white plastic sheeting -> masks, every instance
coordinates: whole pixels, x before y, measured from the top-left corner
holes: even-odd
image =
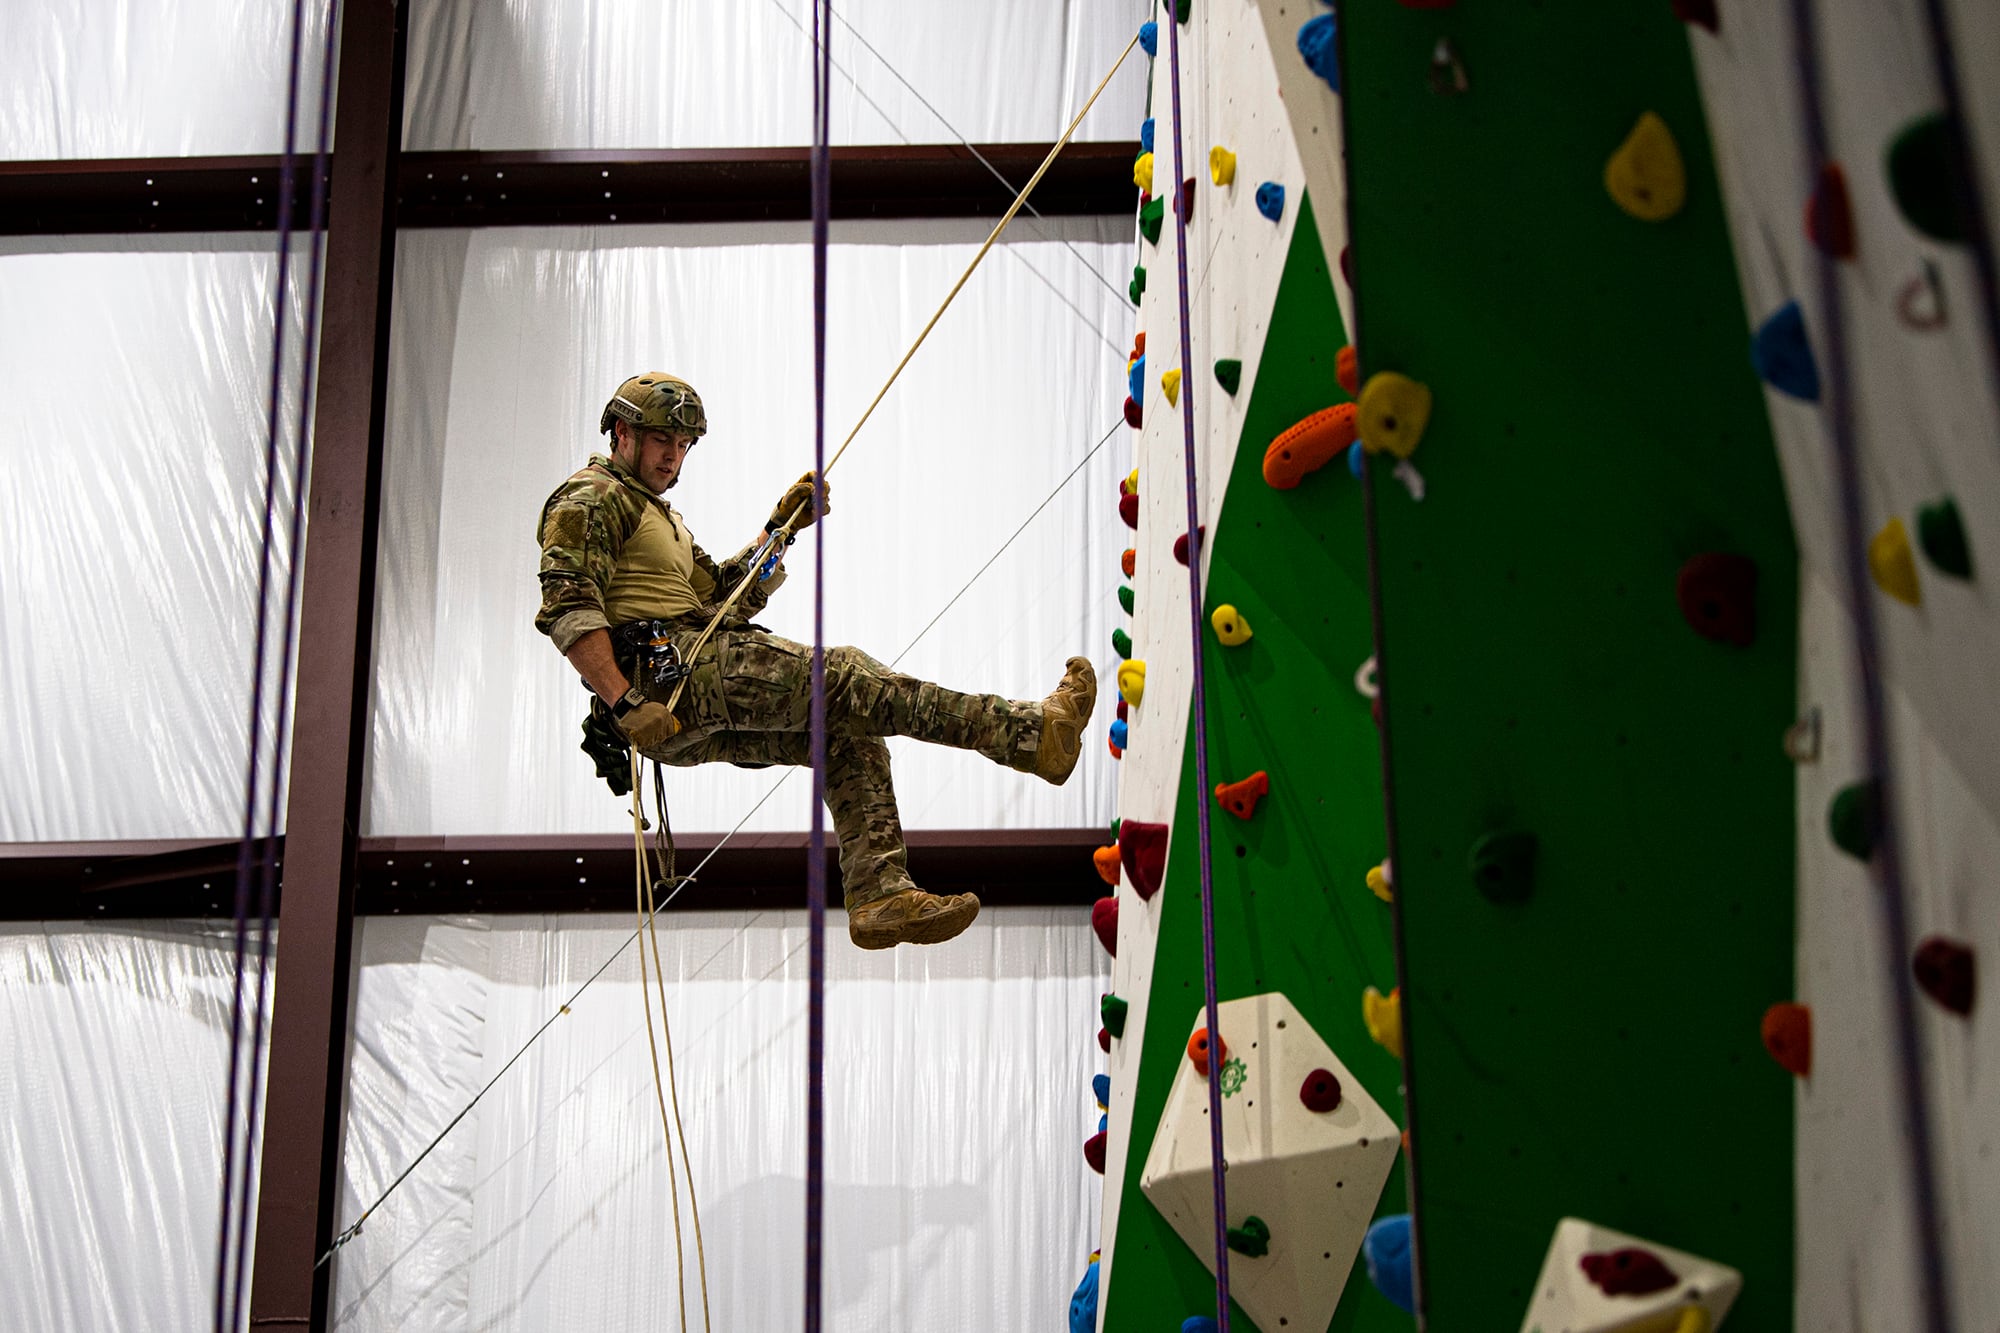
[[[962,937],[942,947],[863,954],[839,938],[843,917],[830,916],[826,1089],[826,1327],[831,1330],[940,1329],[994,1333],[1058,1326],[1096,1235],[1098,1182],[1079,1152],[1097,1121],[1088,1083],[1101,1058],[1093,1039],[1104,960],[1079,912],[1054,908],[990,910]],[[335,1326],[349,1331],[678,1328],[672,1203],[638,988],[637,950],[626,951],[378,1212],[335,1262]],[[802,1319],[806,942],[803,912],[691,915],[662,922],[682,1115],[700,1208],[713,1329],[744,1333],[797,1329]],[[372,919],[364,923],[342,1224],[353,1218],[631,932],[601,918]],[[702,1328],[692,1218],[681,1184],[690,1327]]]
[[[6,40],[0,43],[0,159],[33,159],[278,153],[283,144],[294,5],[283,0],[137,0],[109,5],[102,0],[7,0],[0,10]],[[307,142],[318,92],[328,0],[306,0],[301,143]]]
[[[233,987],[233,940],[227,925],[116,923],[0,926],[0,1152],[0,1231],[0,1327],[15,1333],[131,1333],[208,1328],[213,1318],[225,1081]]]
[[[10,760],[0,771],[0,841],[217,836],[240,834],[264,477],[275,257],[270,239],[189,236],[160,241],[12,242],[0,248],[0,579],[0,726]],[[294,356],[284,417],[295,422],[302,264],[293,264],[288,343]],[[289,452],[281,451],[280,506],[291,505]]]
[[[808,0],[705,0],[663,7],[654,0],[412,0],[404,144],[411,149],[552,149],[799,145],[811,142],[811,5]],[[838,6],[831,47],[835,70],[830,129],[834,143],[1053,141],[1149,14],[1146,0],[1110,0],[1079,5],[1066,0],[855,0]],[[1144,96],[1144,55],[1136,51],[1078,133],[1085,139],[1135,138]]]
[[[367,833],[381,835],[618,831],[630,822],[577,747],[587,697],[574,671],[531,625],[539,604],[534,529],[544,498],[597,447],[600,408],[623,377],[648,369],[671,369],[700,387],[712,426],[671,496],[701,543],[720,558],[757,535],[779,493],[812,463],[810,249],[801,225],[418,232],[401,237],[398,260]],[[1130,262],[1124,222],[1063,223],[1074,242],[1005,243],[989,256],[831,476],[826,637],[893,660],[1099,441],[1120,424],[1128,306],[1094,275]],[[1039,699],[1074,653],[1107,659],[1118,574],[1114,511],[1125,441],[1115,436],[906,658],[901,669],[957,687]],[[843,439],[970,258],[987,224],[857,224],[836,229],[830,274],[829,450]],[[1092,826],[1109,820],[1112,760],[1102,743],[1105,703],[1071,783],[1058,790],[965,753],[893,740],[903,816],[910,827]],[[715,766],[667,772],[677,830],[728,830],[772,784],[775,774]],[[790,579],[758,621],[789,637],[812,640],[813,531],[789,557]],[[751,829],[805,828],[809,786],[799,781],[753,816]]]

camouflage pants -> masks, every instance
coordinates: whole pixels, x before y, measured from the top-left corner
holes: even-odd
[[[1031,772],[1041,729],[1041,703],[1009,701],[993,694],[965,694],[891,670],[855,647],[826,649],[827,799],[839,845],[845,904],[850,908],[912,887],[884,736],[902,736],[973,751],[1009,768]],[[809,766],[812,648],[757,629],[721,630],[701,649],[675,713],[683,730],[646,756],[669,767],[720,763]],[[697,625],[673,636],[684,656],[700,633]],[[667,692],[642,681],[641,689],[664,698]]]

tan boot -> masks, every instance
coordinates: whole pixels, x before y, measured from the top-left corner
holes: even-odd
[[[963,932],[979,914],[980,902],[972,893],[940,896],[909,888],[848,910],[848,926],[851,940],[859,948],[871,950],[887,949],[899,943],[932,944],[947,940]]]
[[[1065,783],[1075,768],[1081,751],[1082,733],[1094,710],[1097,688],[1096,678],[1089,659],[1080,656],[1067,659],[1065,676],[1054,692],[1044,700],[1041,737],[1035,754],[1034,773],[1055,786]]]

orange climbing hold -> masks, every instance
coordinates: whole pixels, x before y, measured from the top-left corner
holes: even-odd
[[[1128,548],[1123,551],[1121,558],[1121,567],[1125,576],[1129,578],[1134,577],[1136,557],[1136,549]]]
[[[1810,1077],[1812,1049],[1811,1012],[1810,1007],[1794,1002],[1781,1002],[1771,1006],[1764,1014],[1761,1026],[1762,1039],[1773,1059],[1783,1068],[1797,1077]]]
[[[1238,782],[1218,784],[1215,789],[1216,798],[1225,810],[1240,819],[1248,820],[1253,816],[1259,800],[1270,792],[1268,772],[1261,770]]]
[[[1263,462],[1263,475],[1268,484],[1277,489],[1296,488],[1307,475],[1343,454],[1357,440],[1357,409],[1353,403],[1343,403],[1316,412],[1298,422],[1279,435],[1266,450]]]
[[[1093,861],[1099,875],[1108,885],[1117,886],[1121,879],[1121,851],[1119,845],[1115,843],[1096,849],[1093,853]]]
[[[1351,344],[1340,349],[1337,355],[1336,366],[1337,379],[1343,389],[1351,396],[1358,397],[1360,392],[1360,381],[1357,349]]]
[[[1208,1030],[1204,1027],[1196,1032],[1190,1039],[1187,1046],[1188,1057],[1199,1074],[1204,1077],[1208,1077],[1210,1065],[1210,1039]],[[1228,1056],[1227,1046],[1218,1036],[1214,1044],[1220,1061],[1227,1062]]]

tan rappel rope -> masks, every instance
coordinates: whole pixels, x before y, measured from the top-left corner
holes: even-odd
[[[686,1329],[686,1307],[678,1193],[673,1162],[674,1132],[679,1131],[682,1166],[687,1171],[696,1240],[705,1331],[710,1326],[704,1250],[692,1170],[681,1121],[664,984],[664,968],[657,938],[652,878],[644,847],[644,823],[641,811],[641,757],[636,747],[631,748],[636,871],[635,892],[640,938],[641,986],[656,1093],[666,1145],[674,1218],[682,1324]],[[850,446],[975,271],[1019,212],[1138,42],[1135,34],[1013,201],[828,462],[821,476],[821,484]],[[684,656],[690,665],[754,580],[763,560],[755,559]],[[647,937],[651,937],[654,981],[659,993],[661,1026],[668,1059],[668,1076],[662,1080],[652,1018],[651,996],[646,987]],[[797,522],[817,501],[817,495],[796,506],[771,536],[774,547],[781,547],[793,536]],[[681,678],[666,701],[670,713],[677,706],[688,677]],[[673,1129],[668,1129],[668,1087],[672,1087]]]
[[[824,472],[831,472],[987,254],[1027,202],[1029,196],[1073,136],[1086,115],[1138,43],[1135,34],[1012,203],[827,464]],[[683,658],[690,665],[756,577],[761,560],[754,561]],[[780,546],[794,534],[796,521],[816,502],[817,496],[797,506],[772,535]],[[675,686],[666,703],[671,712],[676,707],[687,682],[685,676]]]
[[[675,1250],[681,1329],[687,1328],[683,1245],[681,1239],[677,1176],[674,1165],[673,1136],[669,1126],[665,1092],[659,1066],[658,1044],[652,1019],[650,994],[647,988],[646,938],[644,933],[653,912],[649,868],[644,847],[644,822],[642,812],[642,760],[637,747],[630,749],[634,832],[637,857],[635,876],[635,900],[639,931],[641,988],[653,1074],[665,1145],[676,1241]],[[666,1017],[663,994],[661,1019],[664,1026]],[[660,970],[659,958],[655,957],[655,970]],[[692,1190],[692,1172],[689,1177]]]

